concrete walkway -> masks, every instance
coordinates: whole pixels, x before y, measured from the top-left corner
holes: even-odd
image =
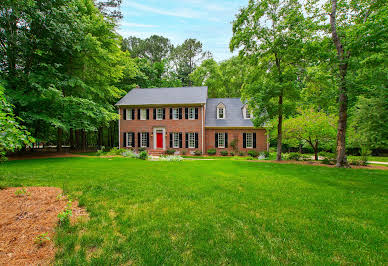
[[[388,162],[384,162],[374,161],[367,161],[367,163],[376,164],[388,165]]]

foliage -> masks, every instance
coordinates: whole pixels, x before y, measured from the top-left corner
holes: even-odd
[[[233,151],[231,151],[230,154],[231,156],[235,156],[235,152]]]
[[[16,117],[13,113],[12,106],[8,102],[4,94],[4,88],[0,85],[0,161],[6,161],[5,156],[7,151],[13,151],[31,143],[35,141],[34,140],[24,126],[20,125],[21,120]]]
[[[247,153],[248,155],[254,158],[259,156],[259,152],[255,150],[249,150]]]
[[[229,154],[227,150],[224,150],[220,151],[220,154],[223,156],[228,156],[228,154]]]
[[[182,161],[184,160],[183,157],[175,155],[170,155],[166,156],[162,155],[163,156],[160,156],[158,160],[161,161]]]
[[[22,189],[18,189],[13,193],[17,196],[28,196],[31,194],[24,188],[20,188]]]
[[[97,150],[97,156],[100,156],[104,154],[105,147],[103,146],[102,145],[101,149]]]
[[[51,239],[48,235],[48,233],[44,233],[40,234],[36,237],[35,238],[34,242],[39,246],[43,246],[43,245],[51,240]]]
[[[267,151],[261,151],[263,152],[259,152],[258,156],[262,159],[268,159],[270,155],[271,154]]]
[[[207,152],[208,155],[215,155],[216,153],[216,149],[208,149]]]
[[[183,155],[185,155],[187,153],[186,150],[182,150],[181,153]]]
[[[284,142],[293,146],[298,146],[300,143],[305,142],[309,144],[313,148],[315,155],[315,159],[318,160],[318,151],[320,145],[325,148],[330,148],[334,146],[334,144],[336,133],[336,117],[332,115],[328,115],[323,112],[318,112],[312,109],[308,109],[306,110],[299,110],[299,114],[296,116],[288,119],[284,121],[283,130],[283,134]]]
[[[195,150],[194,153],[194,155],[199,156],[202,154],[200,150]]]
[[[334,153],[326,152],[320,152],[319,155],[321,157],[329,159],[334,160],[336,156],[335,155]]]
[[[57,217],[58,217],[58,221],[60,226],[68,226],[70,223],[70,218],[72,215],[72,202],[73,201],[69,200],[66,205],[65,209],[61,212],[59,213]]]
[[[145,151],[147,150],[143,147],[139,147],[138,150],[140,152]]]
[[[289,153],[288,156],[288,160],[294,160],[299,161],[301,159],[302,155],[303,154],[297,153]]]
[[[134,158],[138,159],[139,158],[139,154],[138,154],[131,150],[128,150],[124,151],[121,155],[125,157]]]
[[[139,154],[139,159],[143,160],[147,160],[148,159],[148,155],[147,151],[141,151]]]
[[[243,151],[239,151],[238,154],[240,156],[245,156],[245,153]]]
[[[166,154],[170,155],[174,155],[176,151],[173,149],[167,149],[166,152]]]
[[[123,148],[119,149],[116,147],[113,148],[108,152],[105,154],[109,156],[116,155],[121,155],[129,150]]]

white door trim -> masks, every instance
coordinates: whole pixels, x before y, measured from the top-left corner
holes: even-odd
[[[165,135],[166,137],[166,132],[165,128],[164,128],[158,127],[160,128],[154,128],[153,131],[153,146],[156,151],[157,147],[157,140],[157,136],[156,132],[159,131],[163,131],[162,136],[163,134],[163,150],[167,149],[166,148],[166,142]]]

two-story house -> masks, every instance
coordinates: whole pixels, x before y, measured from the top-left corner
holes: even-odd
[[[119,148],[126,148],[137,149],[141,147],[146,149],[152,154],[162,154],[168,149],[173,149],[180,153],[185,150],[188,154],[198,150],[205,154],[208,149],[216,148],[218,155],[221,150],[235,150],[246,152],[251,149],[260,151],[267,150],[267,138],[265,128],[254,128],[251,120],[252,114],[239,98],[207,98],[207,87],[180,87],[176,88],[134,88],[115,105],[119,107],[120,118],[119,123]]]

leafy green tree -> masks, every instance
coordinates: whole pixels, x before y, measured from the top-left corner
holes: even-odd
[[[302,143],[300,141],[306,142],[314,151],[315,156],[315,160],[318,160],[318,153],[320,146],[324,146],[326,148],[331,148],[335,140],[336,132],[336,117],[333,115],[328,115],[323,112],[318,112],[313,109],[307,109],[305,110],[300,110],[298,115],[294,117],[286,119],[283,126],[283,132],[284,142],[293,145]]]
[[[0,161],[6,160],[6,152],[11,151],[15,151],[16,149],[20,149],[23,145],[28,145],[34,141],[29,132],[19,123],[18,118],[14,116],[13,112],[12,107],[8,102],[4,94],[4,89],[0,84]]]
[[[183,44],[179,45],[173,49],[171,57],[174,64],[177,75],[177,77],[181,80],[183,85],[191,86],[192,82],[189,76],[200,63],[204,60],[211,57],[211,53],[203,50],[201,42],[195,39],[189,39],[185,40]]]
[[[299,97],[301,86],[301,75],[302,53],[304,45],[303,41],[308,33],[306,28],[308,24],[303,15],[300,4],[293,0],[284,1],[270,0],[258,1],[250,0],[248,6],[241,9],[233,24],[233,36],[230,43],[230,47],[232,51],[240,49],[240,56],[244,56],[252,62],[253,67],[250,75],[243,86],[242,95],[255,110],[255,125],[257,126],[270,119],[277,117],[278,123],[277,154],[277,160],[281,160],[282,134],[282,126],[283,116],[291,113],[294,108],[293,103]]]

